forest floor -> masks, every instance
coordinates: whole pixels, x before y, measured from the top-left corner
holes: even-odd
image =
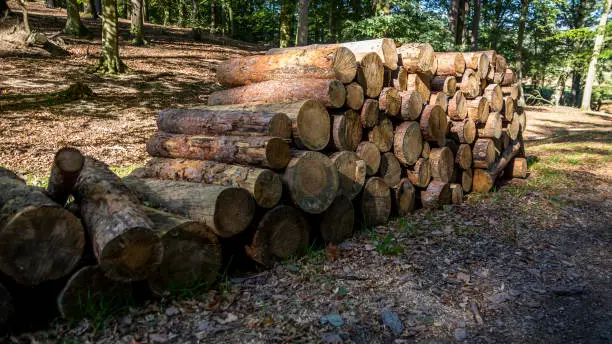
[[[11,343],[63,342],[68,343],[267,343],[275,342],[372,343],[443,343],[461,341],[472,343],[612,343],[612,125],[610,115],[587,115],[571,108],[529,107],[526,140],[531,175],[525,180],[512,180],[487,196],[470,194],[464,204],[435,211],[420,210],[407,218],[395,219],[385,226],[366,228],[341,245],[340,255],[331,261],[323,249],[312,248],[305,257],[281,262],[271,269],[247,276],[222,275],[219,286],[209,291],[155,302],[114,315],[104,314],[76,323],[57,320],[49,330],[5,338]],[[120,52],[133,73],[118,77],[103,77],[87,72],[99,57],[100,41],[65,39],[71,55],[59,58],[0,51],[0,164],[24,174],[32,184],[44,185],[55,151],[62,146],[73,146],[108,163],[121,175],[146,162],[145,141],[155,130],[155,112],[166,107],[186,107],[205,103],[207,94],[220,87],[214,81],[214,65],[228,57],[248,54],[257,48],[217,38],[208,42],[193,42],[187,30],[147,25],[145,32],[150,46],[132,47],[123,39]],[[64,24],[65,12],[28,3],[33,26],[46,34],[58,33]],[[72,101],[59,100],[53,95],[78,81],[88,84],[95,94],[88,99]],[[99,23],[85,18],[84,23],[99,37]],[[121,35],[127,38],[128,22],[121,21]]]

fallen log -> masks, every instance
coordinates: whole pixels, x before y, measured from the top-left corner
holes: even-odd
[[[513,100],[517,101],[519,93],[519,89],[517,85],[512,85],[510,86],[502,86],[501,89],[503,95],[506,96],[511,96]]]
[[[404,44],[397,48],[397,52],[400,58],[398,63],[409,73],[424,73],[432,71],[435,58],[434,49],[429,43],[413,43],[411,44]]]
[[[366,166],[366,175],[369,176],[375,175],[378,171],[380,165],[380,161],[381,157],[380,151],[376,145],[368,141],[362,141],[358,146],[356,150],[357,156],[365,162]]]
[[[378,97],[383,87],[384,77],[384,67],[381,58],[375,53],[367,53],[359,58],[357,62],[357,73],[355,78],[358,83],[363,87],[365,95],[370,98],[374,98]]]
[[[400,113],[402,103],[402,99],[399,92],[396,88],[392,87],[384,87],[379,96],[379,110],[385,112],[387,116],[394,117],[398,116]]]
[[[400,116],[402,120],[411,121],[417,120],[422,111],[423,107],[423,100],[420,93],[416,91],[412,90],[413,91],[404,91],[399,93],[400,99],[401,99]]]
[[[65,205],[68,199],[84,163],[84,157],[79,150],[69,147],[59,149],[55,155],[46,191],[47,194],[52,200],[60,205]]]
[[[398,66],[398,53],[394,40],[387,38],[383,38],[379,39],[340,43],[342,46],[348,49],[355,54],[357,60],[359,61],[362,56],[369,53],[373,53],[377,54],[383,63],[384,67],[390,70],[396,70]]]
[[[371,99],[366,99],[363,106],[361,110],[360,117],[363,128],[371,128],[375,126],[378,122],[379,112],[379,104],[377,100]]]
[[[423,158],[419,158],[415,164],[412,170],[408,169],[407,172],[407,177],[414,186],[424,188],[428,186],[432,177],[432,170],[430,160]]]
[[[381,161],[379,169],[379,176],[384,180],[387,185],[397,185],[401,179],[402,169],[398,160],[392,152],[388,152],[381,155]]]
[[[508,123],[507,124],[503,130],[507,132],[508,137],[512,140],[517,140],[519,136],[520,132],[520,120],[518,116],[518,115],[512,117],[514,118]]]
[[[362,87],[357,82],[353,82],[345,86],[346,92],[346,97],[345,106],[357,111],[361,109],[363,105],[364,99],[364,91]]]
[[[507,96],[503,97],[503,108],[502,110],[503,120],[508,122],[513,120],[513,116],[515,111],[515,103],[514,99],[510,96]]]
[[[393,151],[399,162],[405,165],[414,165],[421,155],[423,148],[423,141],[420,129],[419,123],[415,121],[406,121],[399,125],[395,130]]]
[[[462,53],[450,52],[443,53],[434,53],[437,60],[438,67],[435,75],[442,76],[460,76],[464,73],[466,65],[465,61],[463,57]]]
[[[376,145],[376,146],[380,151],[382,153],[388,152],[393,146],[394,134],[394,130],[392,122],[386,117],[380,116],[378,123],[368,132],[368,140]]]
[[[498,139],[501,137],[502,129],[502,121],[501,114],[497,112],[491,112],[485,124],[478,124],[478,137],[483,138],[493,138]]]
[[[478,138],[475,143],[472,151],[473,157],[473,166],[476,168],[482,168],[486,169],[490,167],[495,161],[496,156],[495,149],[495,145],[492,139],[485,138]]]
[[[332,150],[343,151],[343,150],[354,151],[361,140],[362,136],[362,129],[360,117],[354,110],[348,110],[343,113],[338,115],[332,115],[332,123],[331,134],[332,140],[329,141],[328,148]]]
[[[415,205],[415,201],[416,193],[415,189],[413,185],[408,178],[402,178],[398,184],[391,188],[392,199],[393,213],[397,215],[402,217],[407,216],[414,211]]]
[[[447,147],[441,148],[433,148],[430,153],[430,160],[433,179],[442,181],[446,183],[450,182],[453,174],[454,164],[454,159],[452,151]]]
[[[374,226],[386,223],[389,218],[391,210],[391,195],[389,186],[385,183],[383,179],[379,177],[371,177],[366,182],[361,197],[359,210],[360,208],[361,217],[366,226]]]
[[[473,191],[479,193],[488,193],[493,186],[497,178],[507,165],[518,153],[522,145],[520,142],[514,142],[505,149],[499,160],[497,160],[493,166],[487,169],[475,169],[473,179]]]
[[[405,91],[407,87],[407,73],[405,69],[400,65],[397,69],[393,70],[385,70],[385,76],[384,87],[393,87],[401,91]]]
[[[445,143],[446,132],[448,125],[446,115],[440,106],[436,105],[427,105],[423,110],[420,121],[420,127],[423,139],[440,147],[444,147]]]
[[[430,154],[431,148],[428,142],[427,141],[423,141],[423,150],[421,154],[421,155],[423,158],[428,159]]]
[[[439,208],[443,205],[452,203],[451,202],[452,197],[449,184],[446,182],[435,180],[428,185],[427,189],[420,192],[422,206],[425,208],[435,209]]]
[[[334,164],[338,172],[339,182],[339,193],[352,200],[361,192],[366,178],[366,162],[359,157],[355,152],[347,151],[342,151],[331,154],[330,158]],[[378,161],[380,161],[380,154],[376,148],[374,148],[378,154]]]
[[[460,182],[463,191],[468,192],[470,192],[472,187],[473,173],[471,168],[463,170],[460,169],[458,172],[458,176],[457,181]]]
[[[509,86],[515,83],[516,83],[517,79],[516,80],[516,75],[512,69],[508,68],[506,68],[504,72],[503,71],[504,75],[502,79],[501,86]]]
[[[444,92],[449,98],[455,95],[456,89],[456,80],[455,76],[436,76],[432,78],[430,85],[432,91],[440,92]]]
[[[317,222],[319,223],[318,229],[325,243],[339,244],[352,236],[355,225],[355,212],[354,207],[350,199],[342,195],[339,195],[325,212],[323,212]]]

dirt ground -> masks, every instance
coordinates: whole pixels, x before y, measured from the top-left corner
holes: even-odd
[[[612,118],[605,115],[586,115],[572,108],[528,107],[527,153],[530,163],[530,178],[510,181],[488,196],[470,195],[465,204],[436,211],[419,210],[408,218],[395,219],[386,226],[362,229],[354,238],[341,245],[340,257],[330,262],[324,250],[314,248],[304,257],[277,264],[273,269],[242,277],[223,275],[219,287],[202,294],[150,303],[100,321],[86,320],[76,324],[57,320],[49,330],[6,338],[6,342],[21,343],[361,343],[612,343],[612,128]],[[86,72],[98,59],[100,40],[66,40],[71,56],[59,58],[0,52],[0,164],[26,175],[32,183],[43,183],[56,149],[68,145],[76,147],[124,172],[146,161],[144,142],[155,131],[154,112],[167,107],[186,107],[205,102],[207,94],[220,87],[214,82],[214,65],[229,57],[247,54],[257,48],[245,45],[192,42],[187,30],[148,25],[145,31],[150,47],[132,47],[122,43],[122,57],[133,73],[119,77],[102,77]],[[61,30],[66,12],[29,3],[33,26],[50,35]],[[95,94],[91,99],[56,103],[48,96],[78,81],[88,84]],[[85,19],[85,24],[99,36],[99,23]],[[127,35],[128,22],[121,21],[122,34]]]

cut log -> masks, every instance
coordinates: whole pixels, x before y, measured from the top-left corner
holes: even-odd
[[[473,166],[476,168],[489,168],[495,161],[496,156],[495,149],[495,145],[492,139],[485,138],[479,138],[475,143],[472,151],[473,159]]]
[[[502,128],[502,134],[500,138],[498,139],[494,139],[495,147],[496,151],[496,155],[499,155],[510,143],[510,138],[508,133],[508,129],[504,128],[503,130]]]
[[[512,85],[510,86],[502,86],[501,89],[503,95],[506,96],[511,96],[513,100],[517,101],[519,93],[519,89],[517,85]]]
[[[273,136],[290,139],[292,134],[292,126],[291,121],[287,115],[283,113],[268,111],[256,111],[229,109],[221,106],[202,109],[170,109],[159,112],[157,119],[157,126],[159,131],[176,134],[197,135],[226,135],[247,136],[252,135]]]
[[[243,232],[250,224],[254,216],[256,206],[252,196],[247,190],[235,187],[217,185],[199,184],[188,182],[139,178],[129,176],[122,180],[136,196],[147,205],[153,206],[178,215],[184,216],[192,220],[208,225],[218,236],[227,238]]]
[[[479,96],[480,94],[481,81],[479,76],[477,72],[472,69],[466,69],[463,75],[460,83],[458,87],[467,99],[473,99]]]
[[[303,79],[307,78],[320,79],[337,79],[344,83],[349,83],[356,75],[356,57],[348,48],[333,46],[301,47],[290,50],[280,51],[274,54],[264,55],[255,55],[230,59],[223,62],[217,67],[216,72],[218,82],[225,87],[233,87],[256,83],[269,80]]]
[[[244,248],[249,256],[258,263],[266,266],[270,265],[274,257],[281,259],[286,259],[292,256],[298,257],[304,254],[308,247],[310,229],[306,219],[300,211],[288,205],[279,205],[266,213],[258,224],[257,229],[250,245]]]
[[[481,96],[471,100],[466,101],[467,115],[471,119],[476,123],[486,123],[489,115],[489,106],[487,98]]]
[[[463,203],[464,193],[461,184],[456,184],[452,183],[454,184],[450,184],[451,199],[452,203],[453,204],[458,205]]]
[[[479,193],[485,193],[489,192],[495,183],[496,179],[505,168],[510,161],[519,153],[522,145],[519,141],[515,141],[505,149],[499,160],[493,166],[488,169],[475,169],[473,179],[473,191]]]
[[[362,87],[358,83],[354,82],[345,86],[346,92],[346,98],[345,105],[351,109],[356,110],[360,110],[363,105],[364,99],[364,92]]]
[[[502,127],[502,121],[501,114],[497,112],[491,112],[488,118],[486,123],[478,125],[478,137],[483,138],[493,138],[498,139],[501,137]]]
[[[223,105],[253,103],[257,102],[266,103],[274,103],[289,102],[312,99],[320,102],[327,107],[338,108],[344,105],[346,98],[346,91],[343,84],[337,80],[307,79],[300,79],[296,80],[272,80],[238,87],[226,90],[216,91],[209,95],[208,101],[208,105]]]
[[[383,87],[384,77],[384,67],[381,58],[375,53],[367,53],[357,63],[357,70],[356,81],[363,87],[365,96],[372,98],[378,97]]]
[[[294,203],[301,209],[307,213],[316,214],[321,213],[327,209],[333,201],[338,192],[339,186],[339,179],[337,170],[333,162],[326,156],[318,152],[306,151],[293,151],[291,160],[287,166],[283,176],[283,182],[285,187]]]
[[[502,112],[504,122],[505,121],[512,121],[515,110],[515,102],[511,96],[504,96],[503,99],[504,104]]]
[[[359,61],[363,55],[373,52],[377,54],[383,63],[384,67],[394,71],[398,66],[398,53],[394,40],[387,38],[379,38],[381,39],[376,39],[352,42],[341,43],[342,46],[351,50]]]
[[[371,128],[375,126],[378,122],[379,112],[379,105],[378,101],[371,99],[366,99],[362,108],[360,115],[361,123],[364,128]]]
[[[461,144],[458,148],[457,152],[455,155],[455,163],[462,169],[466,170],[471,168],[473,159],[471,146],[468,144]]]
[[[68,281],[66,285],[59,295],[57,301],[58,308],[62,317],[69,319],[79,320],[85,317],[101,314],[109,309],[113,309],[125,306],[132,296],[132,285],[128,283],[122,283],[108,278],[99,266],[86,266],[77,271]]]
[[[391,188],[391,192],[393,209],[393,213],[399,216],[403,217],[407,216],[414,211],[415,205],[416,191],[413,185],[408,178],[402,178],[398,184]]]
[[[235,163],[281,169],[286,166],[290,158],[290,147],[284,139],[275,137],[257,136],[246,137],[238,136],[191,136],[158,132],[147,143],[147,152],[152,156],[157,157],[180,158],[211,160],[228,163]]]
[[[506,130],[508,135],[511,140],[517,140],[520,132],[520,120],[517,115],[513,117],[512,121],[507,124],[505,129],[503,130]]]
[[[480,53],[485,53],[483,54],[487,55],[489,61],[489,65],[495,67],[496,60],[497,54],[495,50],[490,50],[486,51],[480,51]]]
[[[450,52],[445,52],[441,53],[434,53],[437,60],[438,67],[435,75],[442,76],[460,76],[464,73],[466,65],[464,58],[462,53]]]
[[[412,170],[407,170],[407,177],[413,185],[423,188],[429,184],[432,177],[432,170],[430,160],[423,158],[419,158],[415,164]]]
[[[330,140],[329,149],[340,151],[346,150],[350,151],[354,151],[361,140],[363,131],[360,118],[357,112],[353,110],[348,110],[341,114],[332,116],[332,123],[333,123],[331,131],[332,140]]]
[[[161,238],[164,249],[163,259],[157,269],[148,276],[148,284],[153,293],[160,296],[168,291],[173,294],[190,289],[199,284],[204,283],[211,285],[217,278],[221,265],[221,246],[216,235],[209,226],[199,222],[151,208],[146,207],[145,211],[153,223],[153,227],[157,234]]]
[[[500,54],[496,54],[495,63],[495,72],[498,73],[505,73],[505,72],[507,68],[507,64],[506,60],[504,56]]]
[[[424,109],[420,121],[420,127],[423,138],[425,140],[440,147],[444,147],[447,127],[448,127],[446,115],[440,106],[436,105],[427,105]]]
[[[59,150],[55,155],[46,191],[47,194],[52,200],[61,205],[65,205],[72,190],[84,163],[84,157],[78,149],[67,147]]]
[[[400,65],[396,70],[385,70],[385,81],[384,85],[387,87],[394,87],[400,91],[405,91],[407,87],[407,73],[405,69]]]
[[[352,201],[361,191],[365,182],[366,174],[366,162],[359,157],[355,152],[347,151],[342,151],[331,154],[330,158],[333,162],[338,172],[339,182],[339,193]],[[378,161],[380,161],[380,155],[377,148],[373,147],[378,155]]]
[[[521,157],[514,157],[510,162],[507,167],[504,175],[513,178],[519,178],[523,179],[527,177],[528,167],[526,158]]]
[[[473,177],[472,169],[471,168],[469,169],[461,170],[460,168],[458,171],[458,176],[457,181],[461,183],[462,189],[462,190],[466,192],[470,192],[472,187],[472,183]]]
[[[449,117],[453,120],[461,121],[467,117],[467,112],[466,101],[465,97],[461,91],[456,91],[453,97],[449,99],[447,112]]]
[[[491,84],[485,88],[483,96],[488,100],[491,112],[498,112],[502,110],[503,104],[503,96],[499,85],[495,84]]]
[[[462,121],[451,121],[451,129],[452,137],[461,143],[472,144],[476,137],[477,132],[475,123],[469,118],[467,118]]]
[[[249,191],[258,205],[263,208],[271,208],[277,204],[282,196],[282,183],[278,174],[270,170],[243,166],[225,164],[212,161],[181,159],[153,158],[147,162],[146,166],[142,172],[141,177],[168,180],[186,181],[199,183],[232,186],[238,186]]]
[[[434,180],[439,180],[448,183],[451,179],[453,174],[454,164],[454,159],[452,151],[447,147],[441,148],[433,148],[430,153],[430,161],[432,173]]]
[[[325,212],[321,214],[318,229],[325,243],[329,243],[337,245],[341,243],[352,236],[355,225],[355,212],[354,207],[350,199],[342,195],[339,195]]]
[[[399,93],[401,99],[401,103],[400,114],[402,120],[412,121],[417,120],[420,115],[423,108],[423,100],[419,92],[413,90],[411,91],[404,91]]]
[[[502,86],[509,86],[515,83],[516,83],[516,75],[512,69],[508,68],[506,68],[504,74],[503,79],[501,83]]]
[[[421,156],[426,159],[429,159],[429,155],[431,150],[431,148],[428,142],[427,141],[423,141],[423,150]]]
[[[379,169],[379,173],[380,177],[384,180],[387,185],[397,185],[401,178],[402,169],[398,160],[393,153],[388,152],[381,155],[381,161]]]
[[[451,203],[451,197],[452,197],[449,184],[446,182],[434,180],[428,186],[426,190],[420,191],[422,207],[426,208],[435,209],[439,208],[443,205]]]
[[[163,245],[153,230],[151,221],[147,216],[139,201],[130,191],[120,178],[111,171],[106,164],[91,158],[87,157],[74,189],[75,200],[79,205],[82,218],[92,240],[95,254],[101,269],[111,279],[126,282],[143,279],[147,277],[161,261],[163,256]]]
[[[369,176],[375,175],[378,171],[380,164],[381,156],[380,151],[376,145],[368,141],[364,141],[359,144],[356,150],[358,157],[364,161],[366,165],[366,175]]]
[[[385,112],[387,116],[394,117],[399,116],[402,103],[402,100],[400,96],[400,92],[396,88],[392,87],[387,87],[382,89],[379,98],[379,110]]]
[[[449,97],[455,96],[456,88],[456,80],[455,76],[435,76],[431,81],[430,88],[431,86],[431,91],[439,92],[443,92]]]
[[[446,147],[448,147],[451,151],[453,154],[453,156],[455,156],[459,148],[459,144],[453,139],[451,138],[447,138],[446,141]]]
[[[517,117],[520,125],[520,133],[523,133],[526,127],[526,115],[524,111],[520,110],[520,107],[518,112],[513,116]]]
[[[420,156],[423,150],[423,141],[420,129],[419,123],[415,121],[406,121],[399,125],[396,129],[394,137],[394,153],[401,164],[408,165],[414,165]],[[389,185],[395,185],[394,183]]]
[[[369,141],[375,144],[382,154],[383,153],[388,152],[393,147],[394,135],[394,130],[392,122],[387,118],[381,117],[377,125],[376,125],[369,131],[368,136]]]
[[[423,103],[428,103],[431,91],[430,90],[430,80],[421,74],[408,74],[407,79],[407,86],[406,91],[417,91],[421,96]]]
[[[78,262],[83,251],[85,240],[83,228],[80,221],[72,214],[46,196],[42,189],[27,186],[17,175],[6,169],[0,168],[0,270],[20,284],[27,286],[33,286],[49,280],[59,279],[69,274]]]
[[[0,332],[5,334],[9,330],[13,317],[15,313],[15,308],[12,297],[10,293],[4,285],[0,284]]]
[[[439,105],[443,110],[445,113],[448,109],[448,105],[449,101],[447,94],[443,92],[432,92],[429,100],[429,104],[435,105]]]
[[[386,223],[388,221],[391,211],[391,194],[389,186],[385,183],[383,179],[378,177],[371,177],[366,181],[362,195],[361,194],[360,210],[362,218],[366,226],[374,226]]]
[[[485,78],[488,73],[489,67],[490,62],[488,56],[483,52],[464,52],[463,55],[466,64],[466,68],[472,69],[478,72],[481,78]]]
[[[435,58],[433,47],[427,43],[415,43],[411,44],[404,44],[397,49],[400,59],[399,63],[401,64],[408,73],[424,73],[432,71]]]

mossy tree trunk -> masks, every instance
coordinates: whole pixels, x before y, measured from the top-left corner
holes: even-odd
[[[118,25],[117,0],[102,0],[102,49],[100,61],[97,67],[97,71],[102,73],[115,74],[121,73],[125,71],[126,67],[121,60],[119,55],[118,34]]]
[[[142,7],[143,5],[143,0],[131,0],[132,9],[131,14],[131,26],[130,30],[132,38],[132,44],[140,46],[146,44],[144,37],[143,28],[144,24]]]
[[[66,6],[67,10],[67,19],[66,24],[64,30],[65,33],[73,36],[80,37],[85,36],[89,34],[89,30],[83,25],[80,19],[79,12],[79,5],[77,0],[67,0]]]

